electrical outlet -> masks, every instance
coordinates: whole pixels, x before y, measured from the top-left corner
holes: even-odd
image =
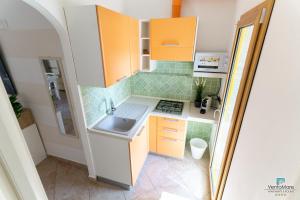
[[[3,30],[8,29],[8,23],[6,19],[0,19],[0,30]]]

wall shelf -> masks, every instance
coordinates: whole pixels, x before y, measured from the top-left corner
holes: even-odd
[[[140,20],[140,68],[142,72],[149,72],[153,71],[156,67],[156,61],[150,59],[150,44],[149,25],[149,20]]]

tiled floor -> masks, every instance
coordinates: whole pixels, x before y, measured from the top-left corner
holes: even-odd
[[[50,157],[39,164],[37,168],[48,196],[49,200],[121,200],[159,200],[163,192],[171,193],[189,199],[209,200],[208,163],[209,162],[207,151],[202,160],[193,160],[190,151],[186,150],[185,156],[184,160],[180,160],[149,154],[144,167],[134,188],[130,191],[125,190],[118,187],[109,185],[104,183],[95,183],[89,180],[87,170],[83,167],[72,164]]]

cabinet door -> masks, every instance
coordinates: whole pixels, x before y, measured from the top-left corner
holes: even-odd
[[[136,137],[129,143],[130,153],[131,165],[132,185],[134,185],[143,166],[148,153],[149,148],[148,147],[148,123],[146,123],[142,128]]]
[[[131,72],[130,65],[130,58],[129,35],[129,24],[128,17],[121,14],[99,6],[97,6],[97,13],[101,44],[102,48],[103,67],[105,78],[105,86],[107,87],[130,76]]]
[[[150,20],[150,38],[151,59],[156,60],[184,61],[193,61],[195,45],[195,40],[197,24],[197,17],[183,17],[181,18],[155,19]]]
[[[154,152],[154,154],[157,150],[157,140],[156,142],[157,134],[157,117],[151,116],[149,118],[149,148],[150,152]]]
[[[139,71],[140,65],[139,57],[140,59],[139,53],[140,55],[139,32],[139,21],[136,19],[129,17],[129,24],[130,42],[130,53],[131,69],[131,73],[132,75],[137,73]]]

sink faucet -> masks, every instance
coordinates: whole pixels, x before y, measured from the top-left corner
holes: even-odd
[[[114,111],[116,111],[116,109],[114,105],[113,101],[110,97],[110,108],[107,108],[107,105],[106,106],[107,109],[106,112],[108,115],[113,115]]]
[[[108,103],[106,98],[103,98],[100,104],[99,105],[99,110],[102,110],[102,104],[105,103],[105,111],[107,115],[113,115],[114,111],[116,111],[116,109],[114,105],[113,101],[110,97],[110,106],[108,106]]]

